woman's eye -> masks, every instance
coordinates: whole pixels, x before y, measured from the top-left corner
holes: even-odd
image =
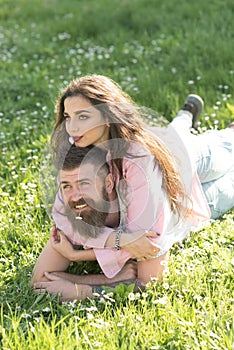
[[[89,117],[85,115],[84,116],[83,114],[79,116],[79,119],[82,120],[87,120]]]
[[[68,116],[64,116],[64,119],[65,121],[69,121],[71,118]]]

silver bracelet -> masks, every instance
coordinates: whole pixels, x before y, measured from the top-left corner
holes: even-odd
[[[115,247],[116,250],[120,250],[121,246],[120,248],[120,238],[121,234],[123,231],[121,227],[119,227],[116,231]]]

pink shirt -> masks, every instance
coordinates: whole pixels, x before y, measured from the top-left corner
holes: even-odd
[[[208,220],[210,216],[210,211],[197,175],[195,165],[187,144],[185,144],[178,135],[173,127],[169,125],[167,129],[152,128],[151,132],[162,140],[175,156],[177,165],[188,193],[191,195],[191,214],[186,220],[182,220],[170,210],[169,202],[162,184],[162,176],[161,171],[154,157],[141,144],[134,142],[131,143],[129,150],[133,157],[123,159],[123,176],[127,185],[126,204],[127,202],[126,232],[134,232],[142,230],[148,230],[160,233],[160,236],[153,240],[165,251],[169,250],[174,243],[181,240],[192,230],[201,228],[201,223]],[[74,232],[71,224],[65,215],[63,203],[60,196],[57,195],[53,209],[52,214],[56,226],[64,232],[71,242],[78,245],[82,245],[84,249],[93,248],[98,262],[104,273],[108,278],[112,278],[119,272],[130,257],[129,253],[123,249],[117,251],[113,248],[105,248],[105,243],[109,235],[114,230],[106,226],[98,238],[85,238],[77,232]],[[107,156],[107,161],[110,161],[110,152]],[[134,157],[137,156],[142,155],[142,157]]]

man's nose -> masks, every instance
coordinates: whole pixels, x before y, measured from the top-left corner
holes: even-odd
[[[71,200],[73,201],[77,201],[83,197],[83,196],[79,188],[75,188],[77,189],[74,189],[71,195]]]

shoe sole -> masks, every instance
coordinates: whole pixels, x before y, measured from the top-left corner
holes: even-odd
[[[202,98],[199,95],[191,94],[187,97],[186,103],[190,103],[194,105],[196,110],[195,114],[193,115],[192,126],[195,130],[197,127],[198,120],[204,107],[204,102]]]

